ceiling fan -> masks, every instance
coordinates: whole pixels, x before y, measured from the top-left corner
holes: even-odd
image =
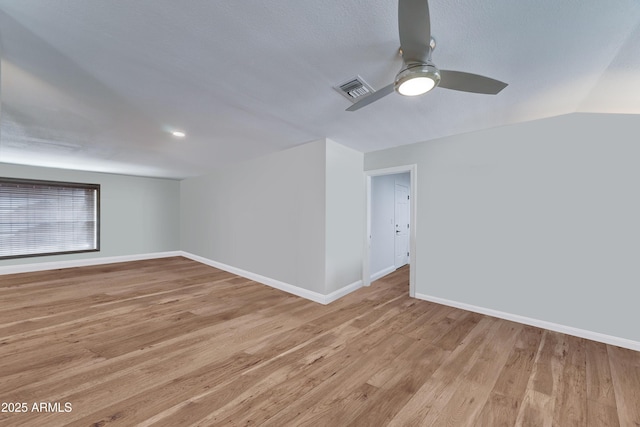
[[[448,70],[439,70],[431,60],[431,54],[435,47],[435,40],[431,37],[429,9],[427,0],[398,0],[398,20],[399,26],[400,48],[403,59],[403,67],[397,75],[394,82],[367,96],[350,106],[346,111],[355,111],[384,97],[395,91],[405,96],[414,96],[423,94],[438,86],[448,89],[484,94],[496,94],[506,87],[506,83],[480,75],[465,72]]]

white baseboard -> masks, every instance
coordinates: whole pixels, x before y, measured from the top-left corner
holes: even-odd
[[[519,323],[541,328],[561,333],[591,340],[621,347],[637,351],[640,351],[640,342],[591,331],[563,325],[519,315],[486,308],[432,296],[418,293],[414,296],[419,299],[474,312]]]
[[[8,266],[0,266],[0,275],[23,273],[58,269],[80,267],[106,264],[144,260],[170,257],[182,255],[180,251],[169,251],[167,252],[162,252],[106,257],[102,257],[88,258],[73,260],[56,261],[14,265]]]
[[[388,267],[377,272],[371,275],[370,280],[372,282],[393,272],[396,270],[395,265],[391,265],[393,266]]]
[[[247,278],[274,288],[324,305],[328,304],[357,289],[362,287],[362,281],[360,280],[339,289],[327,295],[312,291],[278,280],[264,276],[222,263],[206,258],[186,252],[181,251],[179,255],[193,260],[231,273],[239,276]]]
[[[340,298],[362,287],[363,285],[362,279],[345,286],[324,296],[325,300],[324,304],[328,304],[339,299]]]
[[[319,293],[301,288],[281,281],[257,274],[235,267],[228,265],[183,251],[181,255],[192,260],[232,273],[236,275],[250,279],[280,290],[326,305],[325,296]]]

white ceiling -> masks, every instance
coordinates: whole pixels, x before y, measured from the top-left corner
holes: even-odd
[[[640,114],[640,2],[636,0],[541,0],[524,2],[509,0],[431,0],[432,33],[439,43],[432,59],[441,68],[473,72],[507,82],[509,86],[495,97],[438,89],[419,98],[406,98],[393,94],[356,112],[343,111],[351,104],[331,87],[359,74],[376,89],[390,83],[401,64],[398,54],[397,2],[382,0],[254,0],[234,1],[212,0],[142,0],[120,1],[86,0],[0,0],[0,36],[2,40],[0,162],[177,178],[200,175],[214,168],[325,137],[365,152],[486,128],[579,111]],[[183,129],[188,136],[181,140],[169,135],[170,129]]]

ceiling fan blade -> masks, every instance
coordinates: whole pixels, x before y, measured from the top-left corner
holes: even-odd
[[[497,94],[509,84],[490,78],[475,74],[457,71],[447,70],[440,70],[441,79],[438,87],[454,90],[468,92],[483,94]]]
[[[399,34],[401,47],[405,63],[416,62],[427,62],[429,57],[431,36],[429,9],[427,0],[399,0],[398,5],[398,12]]]
[[[346,111],[353,111],[357,110],[374,102],[394,92],[394,83],[386,86],[376,91],[350,106]]]

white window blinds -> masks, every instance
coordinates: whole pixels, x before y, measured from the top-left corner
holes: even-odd
[[[99,185],[13,179],[0,177],[0,258],[13,258],[31,256],[93,251],[99,250]]]

